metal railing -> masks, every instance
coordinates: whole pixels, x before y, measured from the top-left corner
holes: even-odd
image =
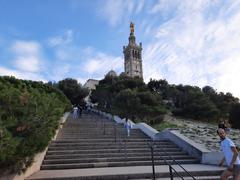
[[[120,153],[123,149],[124,151],[124,159],[126,163],[127,159],[127,133],[128,132],[124,133],[124,137],[121,136],[117,129],[117,123],[115,123],[114,126],[115,142],[116,144],[117,142],[117,135],[119,138],[118,137],[119,147],[119,151]]]
[[[115,122],[113,127],[114,131],[114,139],[115,145],[118,141],[119,145],[119,152],[124,151],[124,159],[126,163],[127,160],[127,130],[125,134],[124,132],[124,137],[121,136],[120,132],[118,132],[117,127],[117,122]],[[103,135],[107,134],[106,133],[106,129],[105,118],[102,118],[101,122],[101,126]],[[94,113],[99,115],[101,115],[95,112]],[[114,121],[112,116],[111,120]],[[97,122],[99,121],[96,121],[96,125],[97,127]]]
[[[185,173],[186,174],[194,180],[196,180],[196,178],[189,172],[178,162],[164,149],[166,148],[163,148],[159,147],[160,146],[156,144],[155,141],[152,141],[152,142],[148,144],[151,150],[152,167],[153,174],[152,177],[153,175],[153,180],[155,180],[156,179],[155,168],[154,151],[155,148],[161,148],[165,154],[165,155],[171,159],[171,163],[169,163],[169,162],[163,155],[163,159],[165,163],[169,166],[169,171],[170,179],[173,180],[174,176],[175,175],[176,175],[182,179],[183,180],[184,180],[184,177],[178,172],[177,171],[173,166],[174,165],[176,165],[182,169]],[[157,154],[158,152],[155,151]],[[175,174],[173,172],[174,170]],[[159,155],[160,157],[160,152]]]

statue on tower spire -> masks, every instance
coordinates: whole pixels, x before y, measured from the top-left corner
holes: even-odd
[[[130,34],[133,35],[134,33],[134,23],[132,21],[130,24]]]

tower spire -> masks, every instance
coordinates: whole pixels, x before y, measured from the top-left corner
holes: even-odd
[[[136,39],[134,35],[134,24],[132,21],[130,24],[130,33],[129,40],[129,44],[134,45],[136,45],[135,40]]]
[[[130,24],[130,35],[134,35],[134,23],[132,21]]]
[[[142,45],[141,43],[138,45],[135,40],[136,40],[134,33],[134,24],[132,21],[130,24],[130,32],[129,39],[128,37],[129,42],[127,46],[123,46],[124,60],[124,66],[125,72],[127,76],[133,77],[137,76],[138,77],[143,78],[142,63]]]

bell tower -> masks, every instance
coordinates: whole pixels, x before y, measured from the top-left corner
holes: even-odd
[[[123,46],[124,62],[124,67],[126,75],[132,77],[138,77],[143,78],[142,63],[142,44],[141,42],[138,46],[136,43],[136,39],[134,33],[134,25],[131,21],[130,26],[130,31],[129,42],[127,46]]]

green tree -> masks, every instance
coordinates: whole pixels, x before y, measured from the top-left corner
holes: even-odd
[[[59,120],[63,113],[70,108],[70,103],[64,94],[57,89],[54,88],[41,82],[28,81],[24,80],[20,80],[13,77],[0,77],[0,135],[1,139],[0,144],[0,169],[3,168],[15,171],[22,171],[31,164],[35,154],[42,151],[46,147],[53,136],[59,124]]]
[[[127,89],[120,91],[117,95],[114,102],[114,109],[116,114],[120,115],[120,117],[125,118],[123,117],[130,118],[130,119],[137,114],[140,107],[140,100],[137,96],[136,93],[137,92],[130,89]]]
[[[89,93],[88,89],[82,87],[82,85],[76,80],[71,78],[67,78],[58,82],[58,88],[68,97],[72,104],[78,104],[82,102],[83,100]]]
[[[232,106],[230,110],[230,114],[229,121],[233,128],[237,128],[240,129],[240,103],[237,103],[233,105]]]

